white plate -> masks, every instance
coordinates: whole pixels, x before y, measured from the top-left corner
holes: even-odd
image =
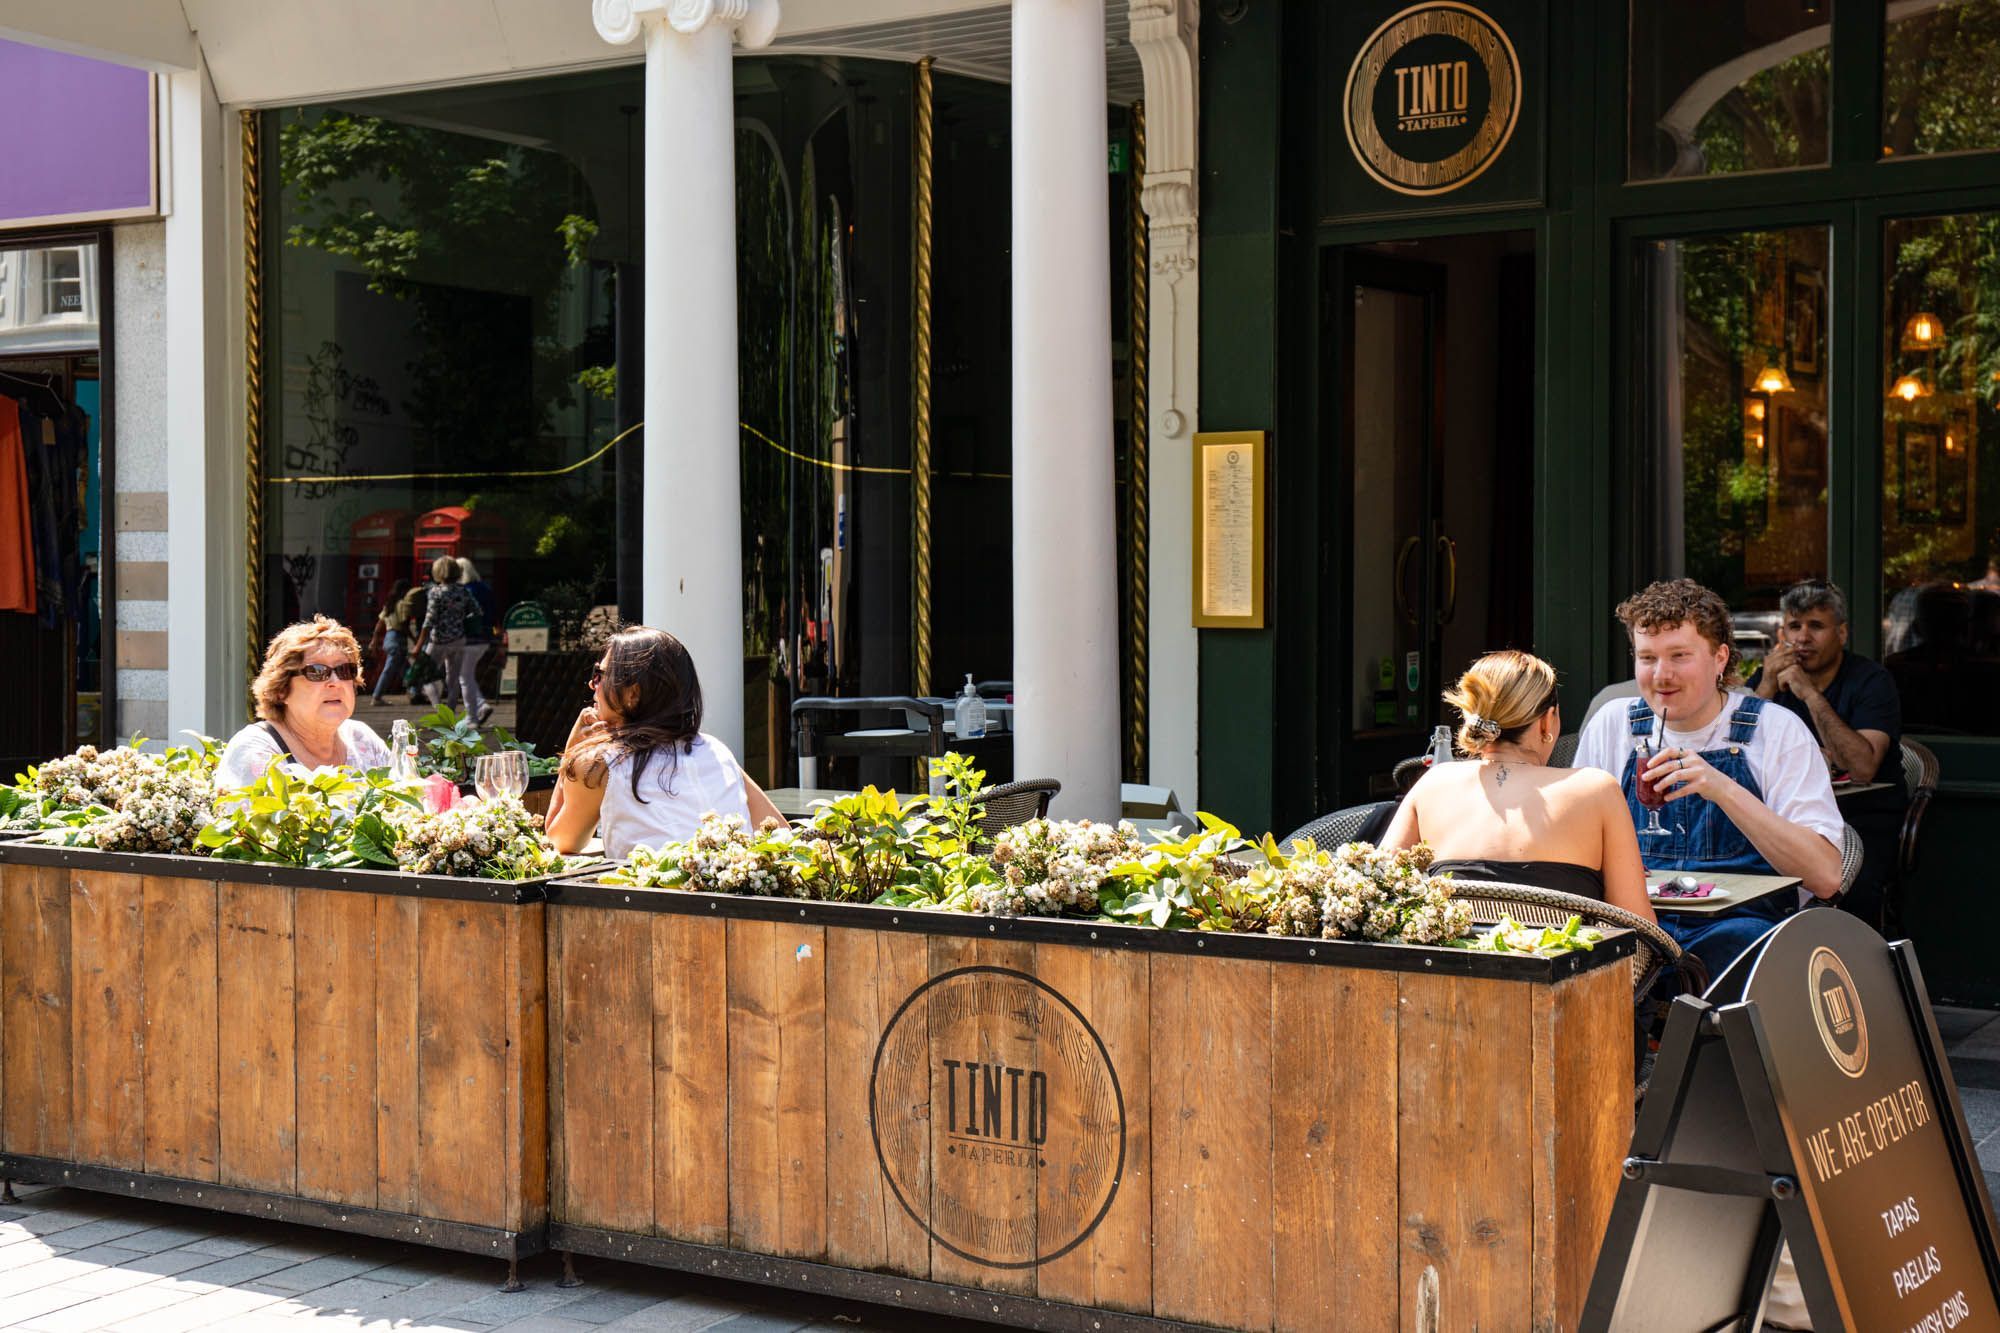
[[[1662,897],[1659,892],[1659,886],[1648,884],[1647,891],[1649,899],[1657,903],[1672,904],[1682,903],[1701,904],[1726,900],[1732,896],[1731,891],[1721,886],[1715,886],[1707,896],[1693,898],[1679,897]]]

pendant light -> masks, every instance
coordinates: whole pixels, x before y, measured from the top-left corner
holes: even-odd
[[[1910,317],[1903,328],[1901,344],[1902,350],[1911,351],[1932,350],[1942,345],[1944,336],[1941,318],[1927,311],[1920,311]]]
[[[1760,392],[1767,393],[1791,392],[1794,387],[1774,354],[1767,359],[1765,365],[1758,373],[1753,382],[1753,387]]]
[[[1929,396],[1932,391],[1915,372],[1906,372],[1895,381],[1889,391],[1891,395],[1906,402],[1912,402],[1919,398]]]

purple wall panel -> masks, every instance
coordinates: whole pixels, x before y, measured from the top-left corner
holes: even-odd
[[[133,215],[155,212],[155,173],[151,105],[151,77],[146,71],[0,39],[0,228],[40,219],[112,214]]]

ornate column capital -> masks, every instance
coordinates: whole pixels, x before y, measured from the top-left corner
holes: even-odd
[[[1140,59],[1143,73],[1148,145],[1142,205],[1154,229],[1155,267],[1166,268],[1176,246],[1160,246],[1163,231],[1175,239],[1184,232],[1191,240],[1197,213],[1196,155],[1198,0],[1129,0],[1129,39]]]
[[[777,29],[780,13],[778,0],[592,0],[593,21],[601,38],[613,44],[628,44],[638,37],[648,22],[663,22],[683,36],[693,36],[715,22],[733,29],[737,40],[745,48],[758,49],[768,44]]]

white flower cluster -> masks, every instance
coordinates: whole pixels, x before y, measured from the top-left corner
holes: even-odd
[[[790,829],[773,829],[752,833],[741,816],[712,813],[705,815],[692,839],[662,847],[657,861],[674,866],[690,889],[746,895],[803,898],[813,897],[806,872],[817,854],[812,843],[799,839]],[[640,864],[636,851],[632,863]]]
[[[1345,844],[1328,857],[1295,858],[1292,867],[1319,881],[1322,937],[1440,945],[1468,934],[1471,924],[1470,906],[1452,898],[1450,880],[1426,874],[1432,855],[1424,845],[1403,851],[1386,851],[1364,842]]]
[[[126,746],[100,752],[96,747],[86,745],[69,755],[46,762],[36,770],[35,787],[49,803],[79,809],[95,804],[116,809],[138,786],[143,779],[166,771],[163,758]]]
[[[99,849],[109,851],[199,854],[198,833],[215,818],[211,802],[212,788],[206,775],[195,771],[172,772],[163,769],[143,776],[115,808],[115,814],[88,825],[86,833]]]
[[[395,856],[400,867],[409,873],[511,880],[520,880],[561,872],[566,864],[542,834],[542,816],[529,813],[516,797],[500,797],[489,800],[463,799],[446,811],[397,818]]]
[[[1131,824],[1123,821],[1114,826],[1090,821],[1057,821],[1040,818],[1003,830],[996,839],[991,858],[1003,877],[1001,884],[976,886],[972,891],[979,912],[1000,916],[1035,915],[1050,916],[1098,912],[1098,891],[1112,867],[1141,855],[1146,847]]]

